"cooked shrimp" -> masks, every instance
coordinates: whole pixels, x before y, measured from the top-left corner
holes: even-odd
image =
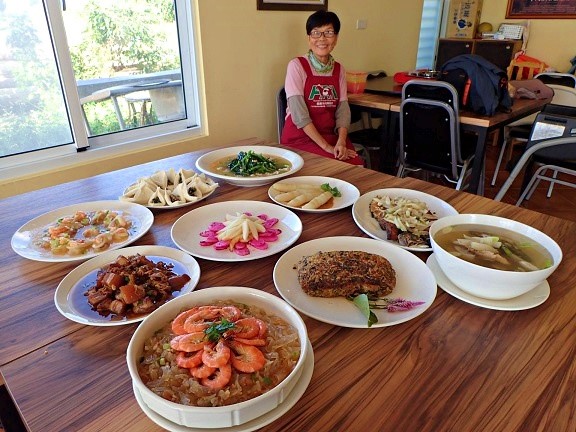
[[[182,312],[172,321],[172,331],[177,335],[182,335],[188,333],[192,333],[203,330],[193,326],[195,324],[200,324],[204,323],[203,319],[209,320],[214,318],[206,318],[212,315],[211,311],[215,310],[219,310],[219,308],[212,306],[197,306]],[[188,327],[185,327],[186,321],[193,316],[193,320],[188,322]],[[190,330],[186,329],[190,327]]]
[[[110,223],[109,226],[112,227],[119,227],[126,228],[130,226],[130,222],[125,218],[121,215],[117,215]]]
[[[70,230],[69,227],[61,225],[56,225],[58,226],[52,226],[48,228],[48,232],[51,238],[56,238],[64,234],[69,233]]]
[[[96,227],[91,227],[86,229],[85,229],[82,234],[85,238],[89,238],[97,236],[100,232],[100,230]]]
[[[187,369],[199,366],[202,364],[202,358],[203,350],[198,350],[198,351],[189,355],[184,352],[179,352],[176,358],[176,362],[178,366]]]
[[[87,215],[84,211],[76,211],[74,215],[74,216],[73,220],[77,222],[82,222],[86,220],[88,216]]]
[[[240,338],[234,337],[234,341],[245,345],[260,346],[265,346],[266,344],[266,340],[262,338],[254,338],[250,339]]]
[[[187,352],[194,352],[203,349],[205,345],[211,343],[206,340],[204,332],[197,332],[195,333],[180,335],[173,338],[170,343],[171,347],[175,350]]]
[[[220,308],[213,308],[211,309],[202,309],[192,314],[185,319],[183,326],[184,330],[188,333],[191,333],[199,324],[203,324],[212,321],[220,316]]]
[[[231,328],[230,335],[237,338],[254,338],[259,334],[260,328],[257,318],[249,317],[238,320],[234,324],[234,328]]]
[[[190,373],[191,373],[193,377],[200,379],[207,378],[211,375],[215,373],[217,369],[206,365],[202,364],[196,367],[190,368]]]
[[[266,362],[266,359],[263,354],[258,348],[236,342],[231,342],[230,345],[234,353],[231,359],[232,366],[240,372],[250,373],[255,372],[263,368]]]
[[[229,362],[231,354],[230,348],[225,344],[223,338],[215,345],[217,346],[213,347],[205,346],[202,356],[202,362],[206,365],[210,367],[219,368],[223,366]]]
[[[111,230],[110,233],[112,236],[112,240],[115,242],[122,242],[128,240],[129,236],[129,233],[126,228],[120,227],[121,228],[116,228]]]
[[[263,321],[259,319],[257,319],[259,328],[258,338],[265,339],[265,338],[267,335],[268,328],[267,324]]]
[[[215,372],[208,377],[201,379],[201,384],[213,390],[219,390],[225,387],[230,381],[232,374],[232,369],[229,363],[220,368],[215,370]]]
[[[171,328],[173,332],[177,335],[183,335],[187,333],[184,327],[184,323],[188,317],[197,311],[199,307],[195,307],[188,310],[182,312],[172,321]]]
[[[76,241],[72,240],[67,243],[68,253],[71,255],[81,255],[85,253],[87,249],[91,247],[92,243],[91,241],[79,240]]]
[[[221,308],[221,316],[229,321],[234,322],[240,319],[241,315],[241,312],[239,308],[235,306],[225,306]]]

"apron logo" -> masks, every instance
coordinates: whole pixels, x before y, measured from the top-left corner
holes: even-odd
[[[309,100],[336,100],[337,98],[336,88],[332,85],[323,85],[317,84],[312,86],[309,96]]]

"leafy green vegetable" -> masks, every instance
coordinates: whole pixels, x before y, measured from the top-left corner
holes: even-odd
[[[321,185],[321,189],[324,191],[328,191],[329,192],[335,197],[341,197],[341,193],[338,189],[337,187],[333,187],[333,188],[327,183]]]
[[[370,327],[374,324],[378,322],[377,316],[371,311],[369,302],[367,294],[360,294],[352,299],[353,303],[357,306],[366,318],[368,327]]]
[[[244,176],[250,176],[256,174],[265,174],[274,172],[286,167],[284,166],[279,166],[275,161],[260,154],[258,154],[251,150],[247,152],[240,151],[237,157],[228,163],[228,168],[237,175]]]
[[[213,324],[204,331],[208,340],[212,342],[218,342],[223,333],[235,326],[234,322],[229,321],[223,318],[221,321]]]

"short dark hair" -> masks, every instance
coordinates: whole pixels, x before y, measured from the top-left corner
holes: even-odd
[[[338,17],[334,12],[323,10],[319,10],[310,15],[306,23],[306,29],[308,36],[314,27],[315,28],[327,25],[332,24],[334,29],[335,33],[338,34],[340,30],[340,21]]]

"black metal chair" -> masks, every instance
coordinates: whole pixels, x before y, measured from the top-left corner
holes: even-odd
[[[550,182],[547,194],[548,199],[551,196],[554,184],[560,184],[571,187],[576,188],[576,183],[557,178],[559,173],[576,177],[576,107],[564,106],[549,104],[537,116],[530,133],[526,149],[496,196],[495,200],[500,201],[505,195],[511,185],[524,169],[524,177],[522,185],[522,191],[516,205],[520,205],[524,199],[529,199],[532,194],[542,180]]]
[[[509,153],[508,160],[511,159],[513,149],[512,145],[514,141],[519,141],[523,146],[528,140],[532,125],[538,113],[535,113],[504,127],[502,148],[501,148],[491,183],[493,187],[496,182],[500,167],[503,161],[507,148]],[[576,88],[576,76],[568,73],[542,72],[534,77],[550,87],[554,90],[554,95],[552,101],[555,104],[572,106],[576,105],[576,91],[572,90]]]
[[[400,110],[400,147],[398,176],[403,177],[410,171],[424,170],[428,173],[441,174],[459,190],[463,190],[468,186],[466,182],[471,170],[471,165],[474,155],[476,140],[469,139],[461,140],[458,106],[458,95],[455,88],[449,83],[438,81],[430,81],[414,80],[406,83],[403,89],[403,98]]]
[[[286,116],[287,102],[286,93],[284,87],[281,87],[278,91],[276,97],[277,119],[277,125],[278,143],[280,143],[282,132],[284,125]],[[357,153],[364,161],[364,166],[367,168],[371,168],[371,164],[370,153],[364,145],[357,143],[351,138],[351,140]]]

